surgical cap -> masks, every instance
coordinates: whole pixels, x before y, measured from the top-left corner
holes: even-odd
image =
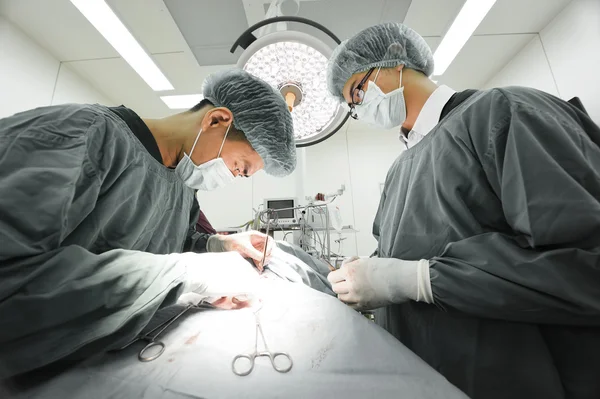
[[[434,62],[431,50],[423,38],[413,30],[402,24],[390,22],[369,27],[354,36],[342,42],[334,51],[329,61],[327,75],[328,88],[333,96],[343,101],[343,87],[353,74],[365,71],[375,67],[393,67],[402,64],[408,68],[420,71],[429,77],[434,71]]]
[[[235,68],[212,74],[206,78],[203,87],[203,96],[217,107],[225,107],[233,113],[233,123],[236,128],[244,133],[253,148],[257,152],[264,162],[264,168],[267,173],[274,176],[287,176],[296,168],[296,151],[293,130],[293,123],[291,114],[282,95],[266,82],[240,69]]]

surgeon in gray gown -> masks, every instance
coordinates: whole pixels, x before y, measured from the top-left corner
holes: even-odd
[[[112,348],[132,338],[143,328],[158,309],[175,302],[185,292],[246,292],[256,274],[244,257],[254,259],[260,269],[266,235],[254,232],[230,236],[207,236],[195,231],[199,208],[195,199],[195,190],[214,190],[240,177],[247,177],[264,168],[270,175],[285,176],[294,171],[296,160],[292,119],[282,96],[266,83],[237,68],[208,76],[203,88],[204,100],[191,110],[160,120],[142,119],[129,108],[71,104],[39,108],[0,120],[0,342],[0,378],[14,376],[63,359],[77,359],[96,352]],[[208,252],[236,251],[243,256],[233,257],[229,254],[202,254]],[[235,207],[235,199],[230,199],[224,206]]]
[[[377,256],[366,259],[352,259],[328,277],[340,299],[358,309],[382,308],[377,313],[381,324],[450,381],[473,398],[578,398],[600,398],[600,128],[581,110],[560,99],[541,91],[521,87],[457,92],[428,80],[434,68],[432,53],[421,36],[401,24],[387,23],[367,28],[340,45],[329,60],[328,83],[331,93],[350,106],[353,117],[382,128],[399,128],[407,149],[400,154],[389,170],[373,230],[378,242]]]

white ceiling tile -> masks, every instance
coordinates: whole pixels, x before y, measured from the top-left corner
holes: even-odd
[[[411,6],[414,1],[406,0],[401,1],[395,0],[385,0],[380,19],[381,22],[386,22],[393,21],[395,22],[404,21]]]
[[[242,50],[239,46],[233,55],[230,51],[231,46],[227,45],[228,46],[207,46],[193,47],[192,50],[198,64],[202,66],[209,66],[223,64],[236,64],[242,51]]]
[[[385,20],[394,19],[399,21],[403,19],[410,2],[409,0],[371,0],[367,1],[361,0],[321,0],[317,1],[301,2],[298,16],[310,19],[323,25],[334,33],[341,40],[349,38],[363,29]],[[316,29],[305,25],[293,24],[293,29],[302,31],[316,36],[329,45],[329,38]],[[391,1],[396,4],[386,4]]]
[[[156,54],[152,57],[175,87],[174,91],[158,93],[152,90],[125,61],[120,58],[99,60],[83,61],[64,63],[93,85],[119,104],[123,104],[137,112],[142,116],[152,118],[164,117],[180,111],[170,109],[159,99],[161,95],[191,94],[200,93],[204,79],[211,73],[233,67],[228,65],[201,67],[191,61],[187,53]]]
[[[469,88],[479,89],[500,70],[523,48],[531,41],[535,34],[517,34],[511,35],[472,36],[457,56],[444,75],[437,78],[439,84],[445,84],[457,90],[463,90]]]
[[[0,0],[0,12],[61,61],[99,59],[95,61],[69,62],[70,66],[108,97],[129,106],[147,117],[160,117],[174,113],[159,99],[160,94],[183,94],[200,93],[203,80],[210,73],[230,66],[238,59],[239,51],[233,56],[228,55],[228,47],[247,26],[246,17],[238,24],[231,18],[230,7],[236,16],[244,10],[242,0],[203,0],[202,4],[209,7],[198,8],[200,1],[192,0],[107,0],[144,47],[156,54],[152,57],[176,89],[167,93],[153,92],[68,0]],[[469,41],[445,74],[438,80],[460,90],[469,87],[478,88],[496,73],[531,39],[531,35],[504,35],[513,31],[538,31],[558,13],[569,0],[499,0],[476,33]],[[463,4],[464,0],[378,0],[369,2],[371,13],[363,15],[355,11],[366,5],[365,0],[319,0],[301,3],[299,15],[311,18],[323,24],[341,37],[345,38],[381,20],[401,20],[421,34],[434,52],[443,35]],[[187,14],[186,20],[201,27],[191,33],[196,44],[191,52],[171,14],[170,4],[187,5],[177,12]],[[350,131],[363,128],[356,124],[351,124]],[[307,32],[314,32],[313,28],[307,28]]]
[[[427,36],[429,37],[424,37],[424,39],[433,52],[435,52],[441,41],[442,37],[440,36],[435,37],[431,36]]]
[[[423,36],[443,36],[464,4],[465,0],[413,0],[403,23],[408,26]]]
[[[34,40],[45,48],[61,61],[115,57],[119,55],[102,36],[76,8],[69,0],[1,0],[0,5],[0,12],[8,19],[17,25]]]
[[[119,57],[118,53],[75,7],[70,0],[0,0],[0,13],[17,25],[33,39],[48,50],[60,61],[70,61]],[[159,53],[189,51],[186,43],[162,0],[108,0],[107,2],[142,46],[150,53]]]
[[[475,35],[484,34],[528,33],[539,33],[571,0],[498,0],[486,17],[475,32]]]
[[[242,0],[163,0],[190,48],[202,46],[231,46],[241,33],[248,28],[247,21]]]
[[[229,65],[199,66],[193,57],[186,53],[174,53],[170,54],[159,54],[152,56],[159,67],[171,82],[175,88],[175,92],[169,92],[169,95],[178,94],[190,94],[201,93],[202,85],[206,77],[211,73],[234,67],[236,65]]]
[[[165,117],[176,112],[169,109],[160,99],[158,93],[154,92],[124,60],[120,58],[109,59],[72,62],[65,63],[93,85],[119,104],[122,104],[132,109],[142,117],[155,118]]]
[[[167,8],[163,0],[107,0],[108,3],[134,36],[150,54],[183,51],[188,51],[188,47],[184,39]]]
[[[474,34],[496,34],[527,33],[538,32],[550,22],[571,0],[498,0]],[[450,26],[464,4],[466,0],[414,0],[411,5],[403,22],[423,36],[442,36]]]

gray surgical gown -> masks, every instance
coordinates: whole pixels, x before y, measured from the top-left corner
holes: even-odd
[[[389,171],[374,227],[379,256],[409,260],[430,259],[430,273],[435,306],[413,302],[380,309],[377,316],[383,326],[459,388],[474,398],[559,398],[600,399],[600,129],[583,113],[562,100],[535,90],[515,87],[478,92],[451,110],[421,142],[400,155]]]
[[[0,377],[10,376],[43,366],[63,358],[109,348],[131,338],[142,329],[158,308],[174,302],[185,285],[185,269],[171,253],[182,251],[190,225],[190,211],[194,202],[194,193],[175,174],[150,155],[123,121],[105,107],[94,105],[63,105],[36,109],[0,120],[0,324]]]

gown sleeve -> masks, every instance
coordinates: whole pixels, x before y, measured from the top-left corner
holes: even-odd
[[[194,199],[190,215],[190,223],[187,234],[186,239],[184,246],[184,252],[207,253],[207,242],[211,235],[197,231],[196,227],[200,213],[200,207],[195,197]]]
[[[36,109],[0,120],[0,292],[0,378],[32,370],[68,356],[83,347],[103,340],[101,350],[111,346],[116,338],[106,339],[117,331],[125,338],[134,336],[149,320],[159,307],[174,301],[186,287],[186,270],[177,255],[157,255],[137,251],[116,249],[95,255],[79,245],[66,245],[62,242],[91,211],[97,202],[102,182],[102,174],[90,156],[90,141],[99,136],[105,122],[102,117],[80,106],[71,105]],[[106,152],[101,157],[120,156]]]
[[[528,323],[600,326],[600,129],[586,116],[559,99],[539,93],[530,95],[522,94],[519,101],[508,101],[506,95],[496,92],[497,107],[508,111],[494,126],[485,145],[480,147],[482,165],[492,188],[501,201],[505,218],[514,234],[490,232],[449,244],[441,255],[430,261],[431,282],[436,305],[448,310],[456,310],[476,316]]]

